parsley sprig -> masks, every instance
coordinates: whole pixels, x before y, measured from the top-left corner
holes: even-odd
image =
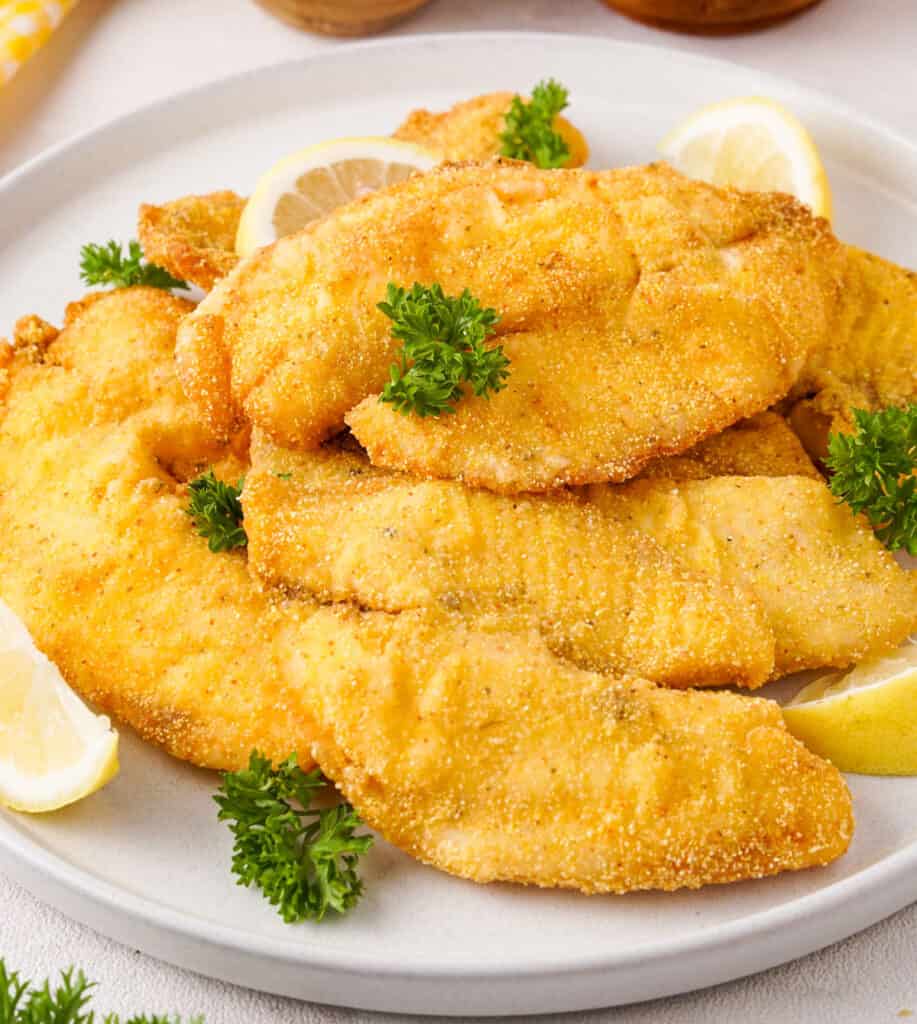
[[[18,972],[7,969],[4,959],[0,958],[0,1024],[97,1024],[121,1024],[121,1019],[116,1013],[97,1018],[95,1011],[88,1008],[94,983],[89,982],[82,971],[75,971],[73,967],[60,972],[60,979],[53,989],[50,980],[45,980],[39,987],[21,979]],[[180,1017],[141,1014],[129,1017],[123,1024],[180,1024]],[[203,1017],[192,1017],[187,1024],[203,1024]]]
[[[439,283],[427,287],[416,282],[409,291],[390,283],[385,301],[378,304],[378,308],[393,321],[392,335],[404,342],[399,363],[392,364],[389,379],[380,397],[380,401],[392,404],[399,412],[416,414],[422,417],[455,412],[455,403],[465,395],[461,384],[470,383],[475,396],[484,397],[505,387],[509,362],[501,347],[486,348],[484,344],[500,317],[494,309],[483,308],[467,289],[458,297],[445,296]]]
[[[189,504],[186,513],[193,519],[199,535],[208,540],[209,549],[214,553],[247,546],[247,536],[243,525],[244,513],[240,498],[244,481],[240,479],[236,486],[218,480],[211,469],[188,484]]]
[[[917,454],[917,403],[905,408],[891,407],[872,413],[857,409],[853,411],[857,431],[852,434],[832,434],[829,438],[829,452],[826,463],[832,474],[829,484],[832,493],[847,503],[857,513],[865,513],[879,538],[891,551],[902,549],[917,556]]]
[[[240,885],[257,885],[287,923],[322,919],[329,909],[342,915],[355,906],[362,894],[363,885],[356,871],[357,860],[372,846],[373,837],[353,833],[363,822],[348,803],[321,809],[311,807],[314,794],[326,784],[319,769],[304,773],[293,754],[274,769],[269,759],[253,750],[247,769],[223,775],[220,791],[214,798],[220,809],[218,819],[231,822],[230,828],[235,838],[232,867]]]
[[[568,90],[551,78],[539,83],[533,90],[531,99],[527,104],[518,96],[514,97],[504,120],[504,131],[499,135],[502,143],[501,154],[511,158],[533,162],[542,169],[564,167],[570,159],[570,150],[562,136],[555,131],[553,126],[554,118],[568,106]]]
[[[80,274],[84,284],[120,287],[143,285],[164,289],[188,289],[188,284],[157,265],[145,262],[139,242],[133,240],[129,242],[127,256],[122,254],[122,245],[112,240],[104,245],[90,243],[82,246],[80,253]]]

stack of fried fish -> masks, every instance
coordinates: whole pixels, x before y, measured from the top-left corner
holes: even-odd
[[[876,408],[914,399],[917,284],[912,274],[837,242],[827,225],[787,196],[718,190],[656,165],[612,171],[552,170],[484,158],[509,98],[501,93],[434,115],[416,111],[399,131],[453,162],[361,199],[238,263],[231,248],[243,200],[227,191],[141,209],[140,237],[150,259],[210,290],[198,306],[148,287],[93,294],[70,306],[61,332],[33,316],[19,322],[2,373],[0,459],[0,591],[77,691],[175,755],[209,768],[238,769],[255,747],[270,757],[316,761],[373,828],[420,860],[476,881],[507,880],[599,892],[694,887],[829,863],[845,851],[854,830],[849,793],[839,773],[788,734],[776,703],[735,693],[801,669],[845,666],[898,645],[917,625],[917,576],[902,569],[863,522],[833,498],[784,413],[816,456],[829,429],[847,429],[851,405]],[[466,289],[501,314],[495,338],[511,361],[507,387],[487,399],[466,395],[452,416],[406,416],[378,400],[399,346],[377,305],[389,283],[438,282],[449,295]],[[242,488],[247,549],[212,554],[187,515],[187,482],[208,468]]]

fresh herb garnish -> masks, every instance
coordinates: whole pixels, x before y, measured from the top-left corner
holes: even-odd
[[[527,104],[518,96],[514,97],[504,120],[504,131],[499,135],[502,143],[501,154],[514,159],[530,161],[542,169],[564,167],[570,159],[570,150],[562,136],[555,131],[553,125],[554,119],[568,104],[568,91],[552,78],[539,83],[533,90],[531,99]]]
[[[857,513],[865,513],[880,540],[892,551],[902,549],[917,556],[917,440],[917,403],[905,408],[891,407],[872,413],[857,409],[853,410],[856,432],[852,434],[835,433],[829,437],[829,452],[826,463],[832,474],[829,484],[832,493],[844,501]]]
[[[389,380],[380,397],[380,401],[392,404],[400,413],[415,413],[422,417],[455,411],[455,403],[464,396],[462,382],[469,382],[475,395],[482,397],[502,389],[509,374],[509,361],[501,347],[485,348],[484,343],[500,318],[494,309],[483,308],[467,289],[458,297],[445,296],[439,283],[427,287],[416,282],[410,291],[389,283],[385,302],[378,303],[378,308],[393,321],[392,335],[404,342],[399,363],[391,364]]]
[[[123,256],[121,244],[111,240],[106,245],[88,244],[82,246],[80,253],[80,269],[82,281],[88,285],[110,285],[116,287],[127,287],[137,285],[145,285],[162,289],[188,289],[188,284],[157,265],[145,262],[138,241],[130,241],[128,245],[128,256]]]
[[[121,1024],[121,1019],[116,1013],[97,1018],[95,1010],[87,1009],[95,983],[88,982],[82,971],[75,972],[73,967],[61,972],[59,981],[53,989],[49,979],[39,986],[22,980],[17,972],[8,970],[4,961],[0,957],[0,1024],[96,1024]],[[166,1015],[143,1015],[132,1015],[123,1024],[181,1024],[180,1018]],[[203,1016],[190,1018],[188,1024],[203,1024]]]
[[[348,803],[324,809],[311,808],[312,797],[326,782],[318,768],[307,773],[298,767],[294,753],[274,769],[269,760],[253,750],[247,769],[224,774],[218,795],[213,797],[220,808],[218,819],[229,821],[235,840],[231,867],[241,885],[257,885],[287,924],[309,920],[321,921],[329,909],[342,915],[357,905],[364,887],[356,871],[357,860],[372,846],[372,836],[353,834],[362,823],[358,815]]]
[[[222,552],[247,545],[247,537],[243,524],[244,513],[240,498],[244,481],[240,479],[236,486],[218,480],[211,469],[188,484],[190,499],[186,514],[193,518],[198,534],[208,540],[208,546],[212,552]]]

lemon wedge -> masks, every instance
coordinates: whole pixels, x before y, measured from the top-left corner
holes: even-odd
[[[74,802],[102,787],[118,773],[118,737],[106,717],[93,714],[66,684],[57,667],[36,648],[26,628],[6,604],[0,601],[0,804],[19,811],[40,812],[53,810]]]
[[[887,656],[867,660],[846,673],[831,673],[815,680],[804,688],[783,710],[788,729],[814,752],[831,760],[840,770],[875,775],[917,775],[917,644],[910,644]]]
[[[281,159],[262,176],[243,211],[236,236],[236,251],[242,258],[258,248],[297,231],[341,205],[372,191],[404,180],[417,171],[428,170],[440,162],[436,156],[414,144],[385,137],[340,138],[309,147]]]
[[[778,191],[791,194],[804,203],[816,214],[830,219],[832,208],[831,193],[826,173],[813,140],[801,122],[790,112],[775,102],[766,98],[750,97],[736,99],[704,107],[687,118],[660,143],[659,151],[667,161],[684,174],[720,186],[730,186],[752,191]]]

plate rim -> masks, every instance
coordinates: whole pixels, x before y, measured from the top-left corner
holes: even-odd
[[[294,947],[287,940],[257,935],[173,909],[110,882],[59,857],[18,828],[6,812],[0,818],[0,861],[6,862],[5,855],[26,871],[39,864],[54,881],[74,891],[111,913],[127,913],[136,919],[152,922],[176,935],[212,943],[237,952],[259,955],[279,963],[364,972],[391,977],[414,978],[442,977],[519,978],[543,977],[546,970],[561,976],[635,966],[649,960],[665,960],[673,957],[714,952],[721,947],[754,940],[759,942],[802,917],[810,924],[843,908],[847,901],[872,891],[875,878],[881,878],[886,891],[899,885],[911,894],[908,904],[917,900],[917,840],[852,876],[779,905],[711,928],[709,932],[686,938],[647,942],[624,953],[597,955],[565,963],[548,954],[543,957],[529,956],[526,965],[507,969],[501,964],[468,960],[426,961],[422,967],[369,953],[342,953],[298,932],[302,940]],[[886,903],[898,903],[897,897],[889,901],[877,900],[878,912],[866,911],[855,931],[865,928],[907,904],[885,909]],[[826,930],[825,946],[851,933],[845,922],[836,933]],[[799,914],[799,904],[817,905],[812,913]],[[704,887],[709,890],[726,891],[726,885]],[[749,881],[767,885],[769,877]]]
[[[474,977],[524,980],[549,974],[555,978],[621,969],[648,961],[691,955],[708,955],[737,942],[765,944],[770,936],[791,923],[825,921],[824,941],[800,951],[789,941],[773,963],[779,963],[846,937],[917,899],[917,838],[849,878],[686,938],[652,940],[626,952],[600,953],[565,962],[529,953],[524,964],[507,967],[497,962],[451,959],[411,964],[380,954],[348,951],[322,945],[318,938],[299,933],[297,942],[251,933],[162,905],[61,858],[17,827],[15,817],[0,815],[0,862],[18,879],[36,870],[110,914],[126,915],[179,936],[218,944],[241,954],[262,956],[279,964],[302,965],[340,972],[368,972],[387,978],[417,979]],[[346,44],[310,56],[276,62],[222,76],[140,106],[66,138],[45,149],[0,177],[0,199],[27,185],[31,176],[139,119],[162,117],[192,98],[200,99],[246,81],[334,62],[368,50],[401,50],[445,44],[473,48],[475,44],[514,41],[621,51],[676,61],[680,69],[702,68],[755,76],[764,88],[790,89],[852,128],[905,152],[917,163],[917,144],[896,128],[789,77],[671,47],[580,34],[505,30],[498,31],[413,34]],[[873,893],[873,903],[851,916],[852,901]]]
[[[73,133],[45,148],[0,176],[0,196],[28,176],[56,158],[98,136],[114,130],[136,118],[163,112],[187,100],[244,80],[323,63],[333,63],[340,54],[349,55],[363,50],[392,49],[429,44],[517,39],[564,44],[600,46],[640,53],[664,54],[689,64],[743,73],[752,72],[764,82],[772,82],[784,88],[789,85],[800,94],[816,102],[844,120],[857,122],[862,128],[891,140],[896,145],[907,149],[917,159],[917,138],[913,141],[897,128],[817,89],[801,84],[791,77],[761,70],[739,62],[717,57],[710,57],[675,47],[567,32],[534,31],[506,29],[499,30],[416,33],[344,43],[332,50],[322,51],[305,57],[285,59],[221,76],[140,105],[84,130]]]

